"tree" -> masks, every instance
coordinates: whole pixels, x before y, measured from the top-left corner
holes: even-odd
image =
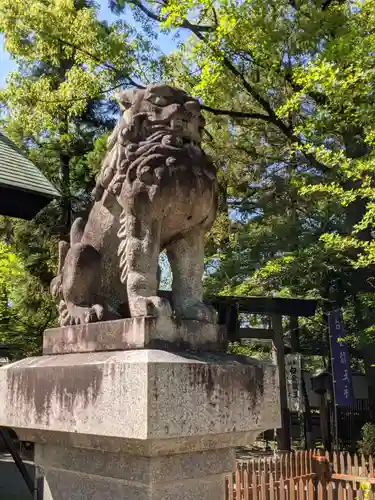
[[[374,114],[373,105],[374,1],[350,2],[346,0],[247,0],[235,3],[200,1],[143,2],[139,0],[112,0],[118,12],[132,7],[148,22],[158,22],[168,30],[184,30],[192,35],[178,51],[165,60],[166,79],[186,89],[202,101],[212,139],[209,146],[220,167],[222,199],[220,215],[207,243],[209,254],[207,288],[222,293],[252,294],[256,293],[322,297],[327,300],[325,308],[343,307],[349,328],[349,336],[361,350],[371,386],[375,388],[372,365],[375,361],[375,346],[367,341],[374,324],[373,310],[374,292],[371,280],[374,258],[371,230],[374,223],[373,184],[373,166]]]
[[[53,316],[53,310],[50,297],[44,293],[43,288],[28,273],[20,259],[9,244],[1,243],[0,248],[0,341],[1,347],[6,349],[7,354],[10,359],[17,359],[21,357],[29,356],[40,352],[40,343],[41,335]],[[32,297],[27,293],[31,286],[33,290]]]

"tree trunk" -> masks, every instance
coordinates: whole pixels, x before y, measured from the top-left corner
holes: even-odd
[[[375,343],[364,342],[360,347],[360,351],[364,359],[366,378],[369,390],[369,400],[373,419],[375,415],[375,369],[373,365],[375,364]],[[343,136],[347,158],[360,158],[366,156],[369,152],[369,146],[365,143],[363,130],[358,127],[354,126],[344,131]],[[364,271],[361,269],[359,278],[352,283],[357,323],[362,331],[369,326],[363,316],[360,306],[359,301],[356,297],[358,293],[365,291],[364,281],[367,282],[366,275],[373,278],[375,270],[375,266],[371,266]],[[346,233],[350,235],[353,228],[363,217],[366,212],[366,200],[357,197],[357,200],[349,205],[346,214]],[[356,235],[360,240],[367,241],[372,241],[371,231],[371,227],[368,227]],[[348,179],[344,186],[348,189],[355,189],[359,187],[362,181],[353,180]],[[353,251],[354,258],[357,251]]]

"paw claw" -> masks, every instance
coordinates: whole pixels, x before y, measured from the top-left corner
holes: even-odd
[[[100,304],[96,304],[91,307],[85,307],[77,306],[69,304],[62,303],[59,308],[60,314],[60,325],[63,326],[84,324],[88,324],[94,322],[99,321],[103,318],[104,314],[104,308]]]
[[[103,318],[104,314],[104,307],[99,304],[94,304],[96,305],[92,306],[92,310],[93,310],[98,320],[100,320]]]

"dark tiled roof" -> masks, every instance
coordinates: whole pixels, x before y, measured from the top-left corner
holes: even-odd
[[[10,139],[0,132],[0,186],[14,190],[21,191],[27,191],[40,196],[50,199],[61,196],[54,187],[38,169]]]

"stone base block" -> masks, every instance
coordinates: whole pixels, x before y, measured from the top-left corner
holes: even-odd
[[[158,322],[150,317],[49,330],[44,337],[44,356],[22,360],[0,368],[0,425],[13,428],[20,438],[35,443],[35,463],[45,471],[45,500],[225,500],[225,475],[234,471],[234,447],[251,443],[263,430],[278,427],[280,422],[279,407],[278,375],[276,366],[247,358],[222,354],[201,348],[217,349],[222,340],[217,327],[197,322],[184,322],[180,325]],[[181,350],[185,344],[196,350]],[[170,350],[160,350],[166,344]],[[160,349],[146,349],[152,345]]]
[[[169,350],[193,349],[206,350],[224,350],[226,343],[226,336],[225,327],[193,320],[183,320],[178,323],[169,318],[138,317],[125,319],[49,329],[45,331],[43,341],[43,355],[83,352],[108,351],[147,348],[153,348]]]
[[[44,500],[109,500],[118,499],[141,500],[182,500],[212,499],[217,500],[225,498],[225,475],[232,472],[235,466],[234,450],[226,449],[194,453],[188,453],[169,456],[142,458],[124,454],[82,450],[48,445],[36,445],[35,461],[43,468],[45,479]]]
[[[144,455],[168,453],[190,451],[194,441],[194,450],[210,448],[214,437],[223,436],[222,447],[244,444],[244,434],[251,434],[251,441],[256,434],[279,425],[279,405],[277,368],[272,364],[259,362],[249,358],[213,353],[174,353],[157,350],[135,350],[129,351],[98,352],[36,357],[23,360],[0,369],[0,423],[4,426],[12,427],[26,439],[38,442],[43,434],[52,433],[61,440],[61,434],[68,436],[71,444],[77,439],[81,440],[77,446],[88,448],[106,446],[109,451],[114,445]],[[26,433],[33,434],[27,439]]]

